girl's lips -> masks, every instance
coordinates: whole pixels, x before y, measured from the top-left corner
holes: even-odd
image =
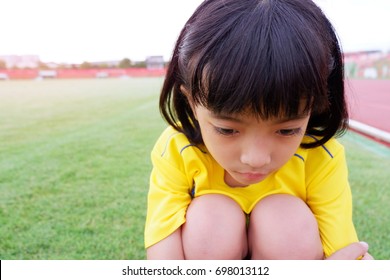
[[[266,178],[267,176],[267,174],[262,173],[244,172],[238,172],[239,175],[245,179],[252,182],[260,181]]]

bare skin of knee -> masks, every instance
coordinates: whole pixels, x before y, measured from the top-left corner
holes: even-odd
[[[212,194],[196,197],[191,203],[187,211],[186,218],[186,222],[182,228],[182,238],[184,254],[186,259],[242,259],[247,253],[247,244],[246,221],[245,215],[237,203],[225,195]]]
[[[279,194],[268,196],[259,202],[251,213],[248,235],[248,240],[252,259],[323,259],[323,250],[318,229],[317,221],[309,208],[303,201],[296,197],[289,195]]]

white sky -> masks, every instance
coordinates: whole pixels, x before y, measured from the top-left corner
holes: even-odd
[[[6,55],[13,54],[17,55],[34,54],[39,55],[42,61],[68,62],[79,63],[85,61],[118,60],[126,57],[132,60],[142,60],[151,55],[163,55],[165,59],[169,59],[176,39],[185,22],[202,0],[0,0],[0,55]],[[339,34],[344,51],[350,51],[374,49],[390,50],[390,0],[316,0],[331,20]]]

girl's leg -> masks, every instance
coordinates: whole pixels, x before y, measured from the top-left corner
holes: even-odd
[[[251,214],[248,235],[249,248],[252,259],[323,259],[323,250],[320,238],[317,222],[313,214],[307,205],[300,199],[291,195],[281,194],[269,196],[261,200],[255,207]]]
[[[245,257],[247,253],[246,217],[238,204],[233,200],[227,196],[216,194],[208,194],[193,199],[187,211],[186,218],[186,222],[182,228],[182,237],[185,259],[241,259]]]

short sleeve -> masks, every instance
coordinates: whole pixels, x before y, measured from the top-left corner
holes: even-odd
[[[352,196],[350,186],[348,180],[348,173],[344,149],[338,142],[332,139],[329,145],[317,148],[322,151],[308,158],[307,167],[307,203],[316,217],[318,224],[325,255],[328,256],[351,243],[358,241],[352,218]]]
[[[170,152],[175,147],[163,147],[167,149],[163,154],[157,145],[151,155],[153,166],[150,178],[150,186],[148,196],[148,202],[147,215],[145,227],[145,247],[147,248],[157,243],[171,234],[185,222],[185,216],[187,208],[191,201],[191,197],[190,192],[191,188],[191,184],[180,167],[180,150],[177,157]],[[175,157],[177,160],[173,160]]]

